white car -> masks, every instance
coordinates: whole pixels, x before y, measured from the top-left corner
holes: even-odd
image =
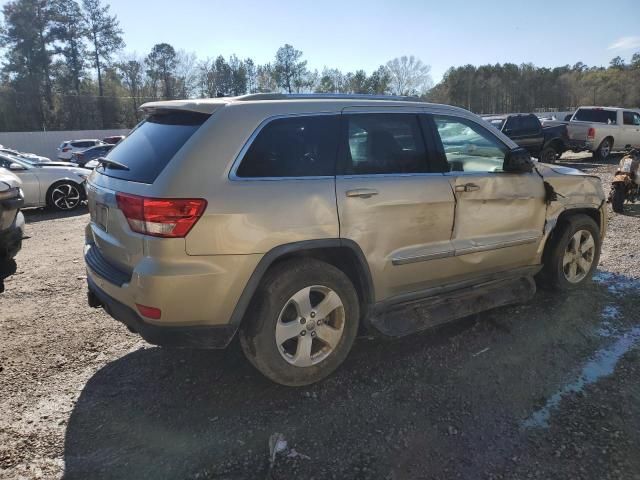
[[[5,147],[0,147],[0,154],[6,154],[38,163],[48,163],[52,161],[47,157],[42,156],[31,153],[21,152]]]
[[[62,142],[58,148],[57,147],[58,153],[58,159],[63,160],[71,160],[72,154],[76,152],[80,152],[92,147],[104,144],[104,142],[98,139],[82,139],[80,140],[74,140],[66,141]]]
[[[22,182],[24,197],[24,207],[49,207],[64,211],[76,209],[86,197],[84,183],[87,177],[91,174],[91,170],[54,162],[46,164],[33,163],[7,155],[0,155],[0,166],[8,169],[19,177]]]

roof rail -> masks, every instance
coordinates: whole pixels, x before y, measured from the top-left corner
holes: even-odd
[[[422,102],[424,101],[418,97],[407,96],[385,95],[360,94],[322,93],[298,94],[271,93],[258,93],[254,94],[249,94],[241,96],[235,98],[236,101],[280,100],[297,100],[320,99],[347,99],[370,100],[403,101]]]

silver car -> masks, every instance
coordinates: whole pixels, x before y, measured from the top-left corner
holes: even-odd
[[[91,171],[64,163],[57,163],[53,162],[45,164],[33,163],[7,155],[0,155],[0,166],[8,169],[19,177],[23,185],[25,207],[49,207],[61,210],[72,210],[78,207],[86,197],[84,183]]]

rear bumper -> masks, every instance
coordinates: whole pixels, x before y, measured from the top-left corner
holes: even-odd
[[[154,325],[144,321],[133,309],[115,299],[99,288],[92,279],[88,276],[89,301],[92,306],[101,305],[108,314],[118,321],[124,324],[131,330],[138,334],[149,343],[167,347],[206,348],[210,349],[225,348],[233,337],[237,328],[231,325],[211,326],[186,326],[182,327]]]

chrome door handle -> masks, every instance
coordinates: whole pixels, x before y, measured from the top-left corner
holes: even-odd
[[[380,192],[374,189],[365,188],[362,188],[358,189],[350,190],[346,191],[346,196],[348,197],[352,197],[369,198],[374,195],[376,195]]]
[[[455,191],[458,192],[468,192],[480,190],[480,188],[478,185],[471,183],[466,183],[468,184],[460,185],[456,185],[455,187]]]

